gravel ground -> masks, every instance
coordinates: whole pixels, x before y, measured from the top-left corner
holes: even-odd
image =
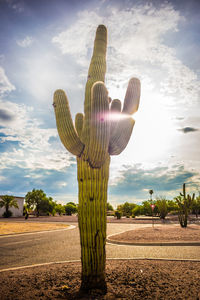
[[[150,242],[148,243],[155,242],[200,242],[200,225],[193,224],[191,225],[190,225],[186,228],[181,228],[180,225],[170,225],[150,227],[141,228],[128,231],[127,231],[123,233],[112,236],[110,239],[116,241],[129,243],[140,242],[140,243],[145,242]]]
[[[105,296],[99,295],[97,291],[89,295],[79,295],[81,268],[80,263],[71,263],[57,264],[23,269],[0,273],[0,300],[16,299],[85,299],[139,299],[182,299],[193,299],[195,300],[200,299],[200,283],[199,279],[200,269],[200,262],[161,261],[157,260],[153,261],[147,260],[108,260],[106,268],[106,276],[108,291]]]

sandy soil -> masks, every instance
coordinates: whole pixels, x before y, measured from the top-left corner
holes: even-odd
[[[137,260],[107,260],[106,274],[108,289],[107,295],[101,297],[97,292],[90,295],[79,295],[81,268],[80,263],[67,263],[36,267],[0,273],[0,300],[11,299],[85,299],[140,299],[193,299],[195,300],[200,299],[200,283],[199,279],[200,269],[200,262],[161,261]]]
[[[32,223],[26,222],[21,223],[13,222],[0,222],[0,235],[12,234],[29,232],[38,231],[44,231],[60,229],[66,228],[70,225],[63,224],[53,223]]]
[[[194,242],[200,242],[200,225],[195,224],[191,224],[193,225],[190,225],[186,228],[181,228],[180,225],[169,225],[149,227],[141,228],[134,230],[129,231],[110,237],[111,240],[129,243],[140,242],[189,242],[187,241]]]

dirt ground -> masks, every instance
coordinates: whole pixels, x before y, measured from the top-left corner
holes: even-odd
[[[175,242],[200,242],[200,225],[195,224],[191,224],[193,225],[190,225],[186,228],[181,228],[180,225],[168,225],[149,227],[141,228],[134,230],[129,231],[110,237],[111,240],[129,243],[140,242]]]
[[[42,231],[54,230],[67,228],[69,226],[65,224],[53,223],[42,223],[18,222],[2,222],[1,220],[0,225],[0,235],[14,234],[21,233],[29,232]]]
[[[200,262],[162,261],[157,260],[153,261],[147,260],[107,260],[106,272],[106,276],[108,291],[106,295],[102,296],[95,292],[91,295],[81,295],[78,293],[80,285],[81,268],[80,263],[68,263],[43,266],[3,272],[0,273],[0,300],[23,299],[82,299],[86,300],[91,299],[155,299],[180,299],[195,300],[200,299],[200,283],[199,279],[200,269]]]
[[[79,290],[81,282],[81,266],[79,262],[75,263],[69,263],[46,265],[0,272],[0,300],[6,300],[31,299],[80,299],[84,300],[97,299],[136,299],[134,300],[147,299],[158,300],[162,299],[166,300],[171,299],[200,300],[200,282],[199,278],[200,270],[200,261],[144,260],[130,260],[107,260],[106,267],[106,278],[108,289],[106,296],[99,295],[97,291],[89,295],[80,295]],[[113,236],[116,240],[132,241],[133,237],[139,241],[169,241],[174,240],[178,241],[187,240],[193,241],[200,240],[200,226],[190,224],[186,229],[182,229],[179,225],[167,226],[157,226],[153,229],[150,227],[146,228],[142,228],[122,234]]]

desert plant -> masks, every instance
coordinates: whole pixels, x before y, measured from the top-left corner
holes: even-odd
[[[194,192],[192,197],[188,194],[187,196],[186,193],[185,182],[183,185],[183,193],[180,193],[180,195],[176,197],[175,198],[176,201],[178,205],[178,214],[179,222],[181,226],[181,227],[185,228],[187,227],[188,215],[193,203],[195,195]]]
[[[163,219],[165,219],[166,215],[167,217],[168,212],[167,201],[166,199],[161,197],[159,199],[157,196],[155,205],[157,206],[159,214],[160,214],[160,218]]]
[[[63,90],[57,90],[54,94],[54,100],[53,104],[55,112],[57,127],[60,138],[64,146],[73,154],[77,156],[77,167],[79,190],[79,197],[78,218],[80,234],[82,271],[81,282],[81,290],[87,290],[99,289],[103,292],[106,292],[105,272],[105,259],[106,227],[107,189],[109,173],[110,155],[118,155],[124,150],[130,138],[135,121],[133,119],[131,115],[138,110],[140,91],[140,83],[138,79],[132,78],[129,82],[122,111],[120,100],[116,99],[112,101],[104,84],[106,67],[107,30],[104,25],[99,25],[97,29],[96,34],[93,53],[89,69],[85,92],[84,113],[77,113],[75,120],[75,128],[72,120],[67,97]]]
[[[114,214],[115,217],[117,217],[117,219],[121,219],[122,214],[121,211],[117,210],[116,210]]]
[[[3,195],[5,196],[1,196],[0,201],[0,208],[5,207],[5,213],[4,211],[3,217],[7,218],[11,216],[12,216],[12,212],[8,209],[11,207],[19,208],[18,205],[17,200],[13,197],[15,196]]]

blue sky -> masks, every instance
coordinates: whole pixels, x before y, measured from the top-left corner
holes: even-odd
[[[96,28],[100,24],[106,24],[108,31],[108,43],[106,85],[111,97],[123,100],[128,81],[131,77],[136,76],[141,80],[141,100],[139,110],[134,117],[136,121],[132,136],[126,149],[118,156],[113,156],[111,160],[108,201],[115,205],[126,201],[133,202],[140,202],[149,198],[148,189],[154,189],[154,196],[164,196],[171,199],[180,191],[183,183],[187,184],[188,192],[198,193],[200,189],[200,57],[200,1],[113,1],[109,0],[91,1],[37,0],[33,1],[11,0],[0,0],[0,156],[0,194],[8,194],[23,196],[34,188],[40,188],[59,202],[77,201],[76,159],[65,150],[58,137],[52,104],[52,95],[57,88],[65,89],[69,99],[72,116],[83,111],[84,91]]]

